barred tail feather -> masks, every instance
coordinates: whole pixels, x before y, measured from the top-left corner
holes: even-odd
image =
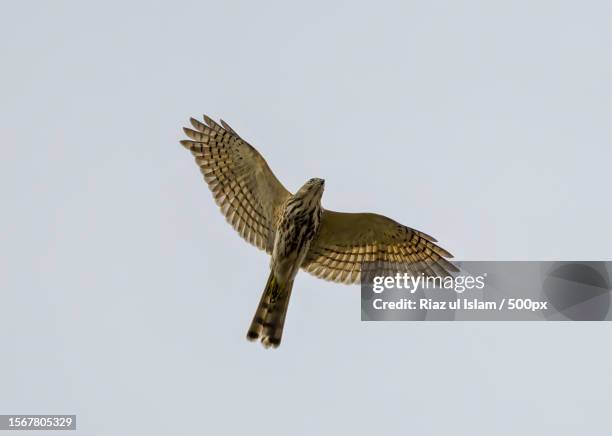
[[[251,341],[260,340],[267,349],[271,346],[275,348],[280,345],[283,329],[289,301],[293,285],[293,280],[285,284],[280,284],[277,280],[273,272],[271,271],[259,304],[247,334],[247,339]]]

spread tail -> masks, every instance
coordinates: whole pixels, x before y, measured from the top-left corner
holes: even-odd
[[[293,285],[293,280],[285,284],[278,283],[273,271],[271,271],[259,304],[247,334],[247,339],[253,341],[260,339],[263,345],[267,348],[271,346],[275,348],[280,345],[283,329],[289,301]]]

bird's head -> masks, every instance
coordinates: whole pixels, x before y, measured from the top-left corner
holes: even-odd
[[[320,201],[324,190],[325,180],[318,178],[312,178],[305,183],[297,192],[295,197],[299,197],[309,201]]]

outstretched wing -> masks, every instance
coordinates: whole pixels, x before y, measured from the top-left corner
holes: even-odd
[[[184,132],[192,140],[181,140],[181,144],[191,151],[216,201],[227,220],[244,239],[261,249],[271,252],[275,235],[275,224],[284,202],[290,194],[275,176],[257,150],[238,136],[231,127],[222,121],[223,127],[204,115],[205,124],[193,118],[190,121],[195,130],[184,127]]]
[[[406,272],[416,275],[422,273],[428,276],[439,276],[444,277],[459,270],[444,258],[452,258],[452,255],[435,244],[436,240],[428,235],[400,224],[384,216],[370,213],[344,213],[325,210],[322,215],[319,232],[312,242],[308,253],[301,267],[308,272],[320,278],[343,283],[355,283],[360,281],[363,261],[380,271]]]

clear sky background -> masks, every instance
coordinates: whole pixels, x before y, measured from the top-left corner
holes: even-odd
[[[612,7],[608,1],[516,1],[301,2],[6,2],[0,20],[0,193],[2,201],[0,216],[0,413],[77,413],[80,435],[224,435],[400,434],[441,435],[608,434],[612,384],[611,323],[361,323],[359,287],[330,284],[301,272],[296,281],[281,348],[272,352],[244,339],[268,273],[268,256],[242,241],[220,214],[190,154],[177,143],[190,116],[222,117],[259,150],[280,179],[292,192],[311,176],[327,179],[323,206],[334,210],[379,212],[432,235],[460,260],[612,260],[610,173],[612,154]]]

